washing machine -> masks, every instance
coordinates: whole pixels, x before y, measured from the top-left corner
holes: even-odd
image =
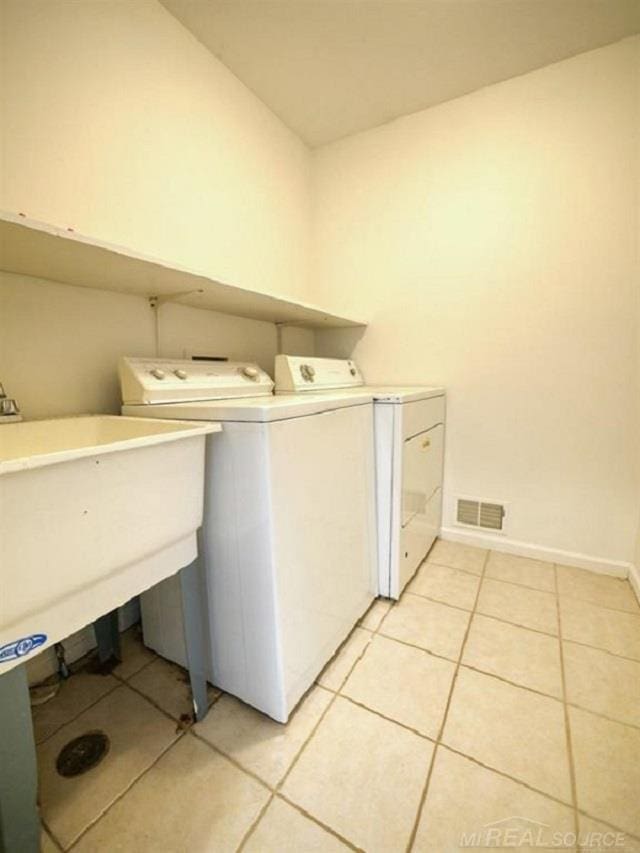
[[[255,364],[164,359],[122,358],[119,365],[124,415],[222,422],[223,432],[207,445],[205,503],[201,548],[206,570],[211,660],[210,682],[283,723],[376,595],[376,566],[373,407],[371,395],[334,390],[331,372],[316,371],[314,394],[286,398],[273,396],[273,380]],[[164,657],[185,665],[178,590],[166,582],[142,595],[144,642]]]
[[[378,595],[397,599],[434,543],[442,524],[442,493],[445,417],[445,391],[442,387],[412,386],[368,386],[354,361],[350,360],[277,355],[275,368],[276,394],[301,396],[316,393],[316,376],[330,377],[336,388],[341,388],[346,395],[362,394],[373,399],[373,418],[374,424],[378,577]]]

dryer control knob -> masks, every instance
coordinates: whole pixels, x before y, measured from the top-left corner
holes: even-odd
[[[246,377],[250,379],[255,380],[259,377],[259,371],[256,367],[246,366],[242,368],[242,374]]]
[[[182,380],[186,380],[187,378],[187,373],[185,370],[181,369],[175,369],[174,373],[176,377]]]
[[[150,371],[152,376],[157,379],[161,380],[165,378],[165,371],[159,368],[155,368]]]

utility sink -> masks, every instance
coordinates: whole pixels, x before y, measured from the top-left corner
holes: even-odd
[[[192,562],[197,555],[196,532],[202,523],[205,435],[222,430],[218,423],[186,422],[112,416],[85,416],[0,425],[0,675],[23,661],[27,655],[60,640]]]

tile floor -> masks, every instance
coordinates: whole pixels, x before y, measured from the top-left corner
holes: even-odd
[[[256,853],[327,853],[350,849],[391,852],[410,850],[436,853],[508,845],[523,850],[546,849],[640,851],[640,609],[628,582],[574,569],[438,541],[398,604],[377,600],[284,727],[230,697],[211,690],[211,711],[203,723],[186,728],[180,717],[190,709],[185,673],[143,648],[134,630],[126,636],[125,661],[110,677],[79,673],[64,684],[55,699],[33,711],[40,761],[43,850],[217,853],[242,849]],[[94,729],[105,729],[112,739],[110,752],[99,766],[77,779],[62,779],[53,766],[60,747],[77,734]]]

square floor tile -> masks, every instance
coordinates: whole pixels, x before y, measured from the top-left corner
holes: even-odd
[[[336,837],[302,814],[295,808],[279,797],[275,797],[272,801],[243,849],[249,853],[342,853],[351,849],[344,844]]]
[[[500,552],[492,551],[488,560],[485,573],[486,577],[522,585],[536,589],[555,593],[555,583],[554,564],[546,562]]]
[[[460,668],[456,681],[443,735],[443,742],[459,751],[536,788],[570,804],[571,800],[566,732],[563,706],[561,702],[506,683],[487,675]]]
[[[175,723],[127,687],[123,686],[110,693],[48,739],[38,748],[39,788],[42,817],[54,835],[66,848],[95,820],[142,774],[177,737]],[[79,776],[72,778],[63,778],[56,771],[56,759],[61,748],[74,738],[95,730],[105,731],[110,740],[110,750],[99,765]]]
[[[341,687],[355,663],[371,640],[372,633],[357,626],[343,645],[318,677],[317,683],[330,690],[338,691]]]
[[[338,696],[283,785],[283,794],[355,845],[372,852],[403,850],[409,840],[427,773],[433,747],[430,742]]]
[[[370,631],[377,631],[381,623],[393,604],[391,600],[384,598],[378,598],[360,621],[359,625],[364,628]]]
[[[218,700],[204,720],[195,726],[195,733],[215,746],[270,785],[278,784],[290,766],[332,698],[332,694],[317,686],[302,701],[286,725],[279,723],[228,695],[224,695]]]
[[[408,588],[410,592],[438,601],[470,610],[474,608],[480,577],[470,573],[433,563],[424,562]]]
[[[559,594],[578,599],[582,599],[601,606],[628,611],[636,614],[640,613],[640,607],[628,580],[605,575],[567,566],[557,566]]]
[[[423,734],[435,739],[438,735],[444,714],[456,665],[421,650],[381,636],[376,636],[355,668],[342,689],[343,694],[392,719],[417,730]]]
[[[487,555],[487,550],[438,539],[427,556],[428,561],[478,574],[481,574]]]
[[[585,708],[623,722],[640,727],[640,663],[621,658],[604,651],[564,641],[563,646],[567,700]]]
[[[560,596],[560,609],[563,639],[571,640],[604,649],[614,654],[640,660],[640,615],[607,609],[582,601],[574,600]]]
[[[86,671],[80,671],[59,682],[57,692],[54,697],[43,704],[32,707],[32,719],[35,737],[38,744],[50,736],[120,684],[118,680],[109,675],[94,674]]]
[[[155,652],[145,646],[142,639],[142,632],[139,625],[135,625],[120,635],[121,652],[122,660],[113,670],[113,674],[122,679],[126,680],[140,670],[149,663],[157,658]]]
[[[399,603],[391,610],[380,629],[379,634],[415,645],[451,659],[457,660],[470,617],[470,613],[405,592]]]
[[[502,677],[518,684],[562,699],[562,683],[559,642],[556,638],[480,615],[474,614],[462,659],[462,663]]]
[[[549,634],[558,634],[558,625],[556,599],[554,594],[519,586],[485,577],[482,583],[477,606],[477,612]]]
[[[614,851],[618,853],[640,853],[640,839],[635,839],[626,833],[605,824],[592,819],[582,814],[578,814],[579,826],[579,837],[582,842],[581,853],[610,853]]]
[[[434,767],[413,850],[434,853],[459,853],[465,846],[473,849],[508,846],[523,851],[541,850],[525,843],[527,837],[541,833],[541,841],[551,841],[554,833],[568,834],[574,832],[573,810],[445,749],[438,747]],[[511,843],[507,844],[508,834],[511,834]]]
[[[130,678],[129,685],[146,696],[156,705],[177,720],[193,713],[191,691],[188,672],[179,666],[159,657]],[[208,685],[207,692],[208,700],[210,705],[220,694],[219,690]]]
[[[108,812],[80,841],[73,853],[96,853],[100,851],[119,851],[123,853],[159,853],[166,851],[192,851],[196,853],[235,851],[251,825],[267,802],[270,795],[267,789],[195,737],[187,733]]]
[[[569,712],[573,755],[574,759],[578,808],[598,819],[607,822],[640,837],[640,808],[638,808],[640,787],[640,730],[623,724],[607,720],[586,711],[570,707]]]

